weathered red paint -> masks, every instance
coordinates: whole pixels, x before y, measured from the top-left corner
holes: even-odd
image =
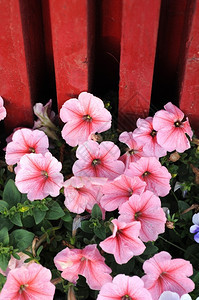
[[[119,98],[119,129],[125,129],[132,130],[135,125],[135,122],[138,117],[146,117],[149,111],[151,92],[154,64],[158,27],[160,7],[160,0],[132,0],[130,1],[123,1],[122,29],[121,48],[120,71]]]
[[[90,1],[86,0],[50,0],[49,2],[52,36],[52,42],[53,48],[56,84],[58,108],[60,109],[63,103],[70,98],[76,96],[81,92],[89,89],[89,66],[90,62],[89,55],[89,49],[93,39],[91,29],[88,25],[89,23],[89,7]]]
[[[184,29],[184,37],[183,44],[181,49],[183,58],[181,62],[183,66],[181,83],[180,90],[180,100],[179,104],[181,108],[189,118],[190,122],[192,126],[195,130],[198,135],[199,133],[199,1],[187,1],[187,16]]]
[[[0,94],[4,99],[7,112],[7,116],[5,120],[6,130],[8,131],[18,126],[25,126],[32,125],[33,118],[32,109],[30,89],[26,60],[24,43],[19,2],[18,0],[0,0],[0,26],[1,30],[0,39]]]

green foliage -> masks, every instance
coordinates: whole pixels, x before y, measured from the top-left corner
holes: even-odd
[[[29,247],[30,247],[34,237],[34,233],[31,232],[23,229],[15,229],[10,235],[10,239],[11,245],[12,245],[20,251],[22,251]]]
[[[199,246],[194,240],[193,235],[189,230],[192,223],[192,218],[193,214],[199,211],[199,185],[196,179],[196,173],[194,170],[199,169],[199,146],[192,142],[191,148],[180,154],[180,159],[174,162],[170,159],[171,153],[160,159],[161,163],[168,169],[172,177],[170,182],[171,186],[171,192],[167,196],[160,199],[163,206],[169,208],[165,232],[155,241],[145,243],[146,249],[140,256],[134,256],[128,263],[120,265],[116,263],[114,256],[103,252],[99,245],[101,241],[112,235],[110,228],[111,220],[119,217],[118,209],[112,212],[106,212],[105,218],[99,205],[95,204],[90,212],[86,211],[78,215],[69,211],[64,204],[64,193],[62,188],[60,195],[55,198],[49,197],[41,200],[29,201],[26,195],[19,192],[14,181],[15,177],[14,173],[8,172],[4,165],[0,170],[0,263],[0,268],[5,272],[12,254],[17,259],[19,259],[19,252],[24,252],[29,256],[26,262],[32,261],[39,262],[44,266],[52,270],[53,278],[60,277],[60,272],[56,270],[53,260],[57,253],[67,247],[81,249],[90,244],[97,244],[99,250],[104,257],[107,265],[112,269],[112,277],[121,274],[143,276],[143,262],[161,251],[168,251],[173,258],[183,258],[191,262],[194,269],[194,273],[191,279],[195,282],[196,288],[191,294],[194,300],[199,294],[199,277],[198,273],[199,259]],[[62,171],[66,178],[70,178],[72,164],[76,158],[75,153],[78,147],[71,148],[62,141],[55,142],[52,152],[59,159],[62,151],[62,162],[63,167]],[[91,291],[88,286],[84,277],[80,276],[74,289],[76,293],[77,299],[96,299],[99,291]],[[112,141],[118,144],[124,153],[126,145],[117,142],[119,133],[112,129],[102,134],[104,139]],[[63,279],[57,287],[66,294],[72,284]],[[0,274],[0,290],[5,282],[5,277]],[[108,99],[105,106],[111,109],[111,103]]]

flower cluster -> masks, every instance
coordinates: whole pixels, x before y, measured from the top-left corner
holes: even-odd
[[[56,284],[59,290],[68,294],[68,299],[85,299],[89,298],[101,300],[105,299],[140,300],[190,299],[189,293],[194,292],[196,280],[192,277],[194,270],[191,263],[192,249],[179,258],[175,250],[184,250],[167,239],[176,233],[178,239],[179,234],[174,230],[179,218],[179,230],[183,230],[182,239],[187,234],[187,227],[181,220],[190,222],[191,209],[199,210],[198,206],[187,207],[187,201],[178,200],[175,193],[183,189],[182,198],[185,194],[186,180],[176,179],[178,170],[185,161],[186,151],[190,151],[193,135],[188,119],[179,108],[169,102],[152,117],[137,120],[137,128],[130,132],[125,131],[118,136],[113,132],[113,139],[103,140],[106,136],[105,131],[111,131],[111,113],[106,109],[102,100],[86,92],[82,92],[77,99],[73,98],[66,101],[60,111],[60,118],[65,124],[61,129],[54,124],[56,116],[51,110],[52,99],[44,106],[40,103],[35,104],[34,111],[38,119],[32,128],[17,128],[7,141],[5,152],[5,161],[9,168],[13,165],[13,172],[8,171],[8,178],[2,177],[0,182],[2,186],[0,206],[0,268],[2,289],[0,293],[0,299],[53,299]],[[190,232],[195,233],[194,240],[198,243],[199,222],[198,214],[194,214]],[[171,217],[170,210],[176,207],[168,200],[173,194],[180,211]],[[187,164],[192,175],[198,174],[194,159]],[[0,97],[0,120],[6,117],[3,99]],[[169,246],[176,247],[165,249],[163,242],[168,242]],[[174,164],[173,156],[178,154]],[[198,149],[194,148],[196,158]]]

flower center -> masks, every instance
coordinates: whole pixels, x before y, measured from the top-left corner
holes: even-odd
[[[29,147],[29,152],[31,153],[35,153],[35,149],[33,147]]]
[[[24,290],[28,287],[28,284],[22,284],[24,285],[20,285],[19,293],[22,294]]]
[[[129,196],[132,196],[133,192],[133,191],[130,187],[129,192]]]
[[[132,300],[132,299],[129,295],[125,295],[120,299],[123,300]]]
[[[81,261],[83,261],[87,259],[83,256],[81,259]]]
[[[92,165],[95,166],[100,164],[101,163],[100,159],[95,159],[92,161]]]
[[[145,171],[142,175],[142,177],[145,177],[149,175],[151,173],[147,171]]]
[[[136,151],[137,150],[131,149],[128,151],[130,155],[132,155],[136,153]]]
[[[156,130],[152,130],[150,134],[152,137],[155,137],[157,133],[157,131]]]
[[[140,213],[139,211],[135,213],[134,216],[135,220],[139,220],[140,215],[141,217],[141,211]]]
[[[84,121],[91,122],[92,121],[92,117],[91,116],[87,114],[88,115],[84,115],[83,118]]]
[[[47,171],[43,170],[42,169],[41,174],[47,179],[48,178],[48,174]]]
[[[182,124],[182,122],[178,120],[174,123],[175,127],[180,127]]]

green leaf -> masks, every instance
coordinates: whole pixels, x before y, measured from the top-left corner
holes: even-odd
[[[9,243],[9,238],[8,229],[5,227],[3,227],[0,231],[0,243],[3,243],[4,246],[7,246]]]
[[[46,218],[50,220],[56,220],[64,216],[65,214],[63,210],[57,202],[51,202],[51,207],[50,205],[49,209],[46,214]]]
[[[72,217],[69,212],[64,213],[66,214],[61,218],[64,222],[72,222],[73,218],[72,220]]]
[[[156,253],[158,252],[158,247],[157,247],[150,242],[146,243],[146,248],[143,254],[141,254],[148,257],[146,258],[151,257]]]
[[[4,226],[5,227],[9,230],[14,226],[11,221],[7,218],[2,216],[0,216],[0,228],[1,230]]]
[[[5,209],[6,207],[8,209],[9,208],[9,204],[6,202],[2,200],[0,200],[0,211]]]
[[[85,232],[89,233],[93,233],[93,228],[90,227],[91,222],[87,220],[86,221],[82,221],[81,224],[81,229]]]
[[[17,206],[17,203],[21,202],[21,194],[18,190],[13,180],[11,179],[9,179],[5,187],[3,194],[3,201],[7,202],[8,203],[10,208],[14,206]]]
[[[27,228],[30,228],[34,226],[35,224],[34,218],[31,216],[30,215],[26,216],[24,219],[23,217],[22,223],[23,221],[23,226]]]
[[[104,240],[106,237],[106,232],[104,227],[102,226],[100,227],[94,227],[94,232],[96,236],[102,240]]]
[[[18,212],[14,213],[16,214],[10,216],[10,218],[9,218],[12,223],[18,226],[22,227],[23,225],[21,219],[21,214]]]
[[[6,280],[6,277],[1,274],[0,275],[0,292],[1,290],[2,289],[4,284],[5,284]]]
[[[45,218],[46,212],[47,211],[42,211],[38,208],[37,207],[33,208],[33,216],[36,224],[38,224]]]
[[[102,219],[102,213],[100,208],[99,205],[95,204],[93,207],[91,215],[94,219],[95,218]]]
[[[189,205],[184,201],[179,200],[178,203],[179,212],[181,213],[186,210],[186,209],[190,207],[190,205]],[[190,211],[186,213],[181,215],[182,218],[187,222],[191,221],[192,217],[192,212]]]
[[[6,270],[8,266],[9,261],[11,257],[11,255],[7,253],[3,254],[0,254],[0,267],[3,271],[7,271]]]
[[[13,246],[21,251],[25,250],[27,248],[31,245],[32,241],[33,241],[34,235],[33,233],[23,229],[16,229],[18,230],[14,230],[10,235],[10,241]]]

